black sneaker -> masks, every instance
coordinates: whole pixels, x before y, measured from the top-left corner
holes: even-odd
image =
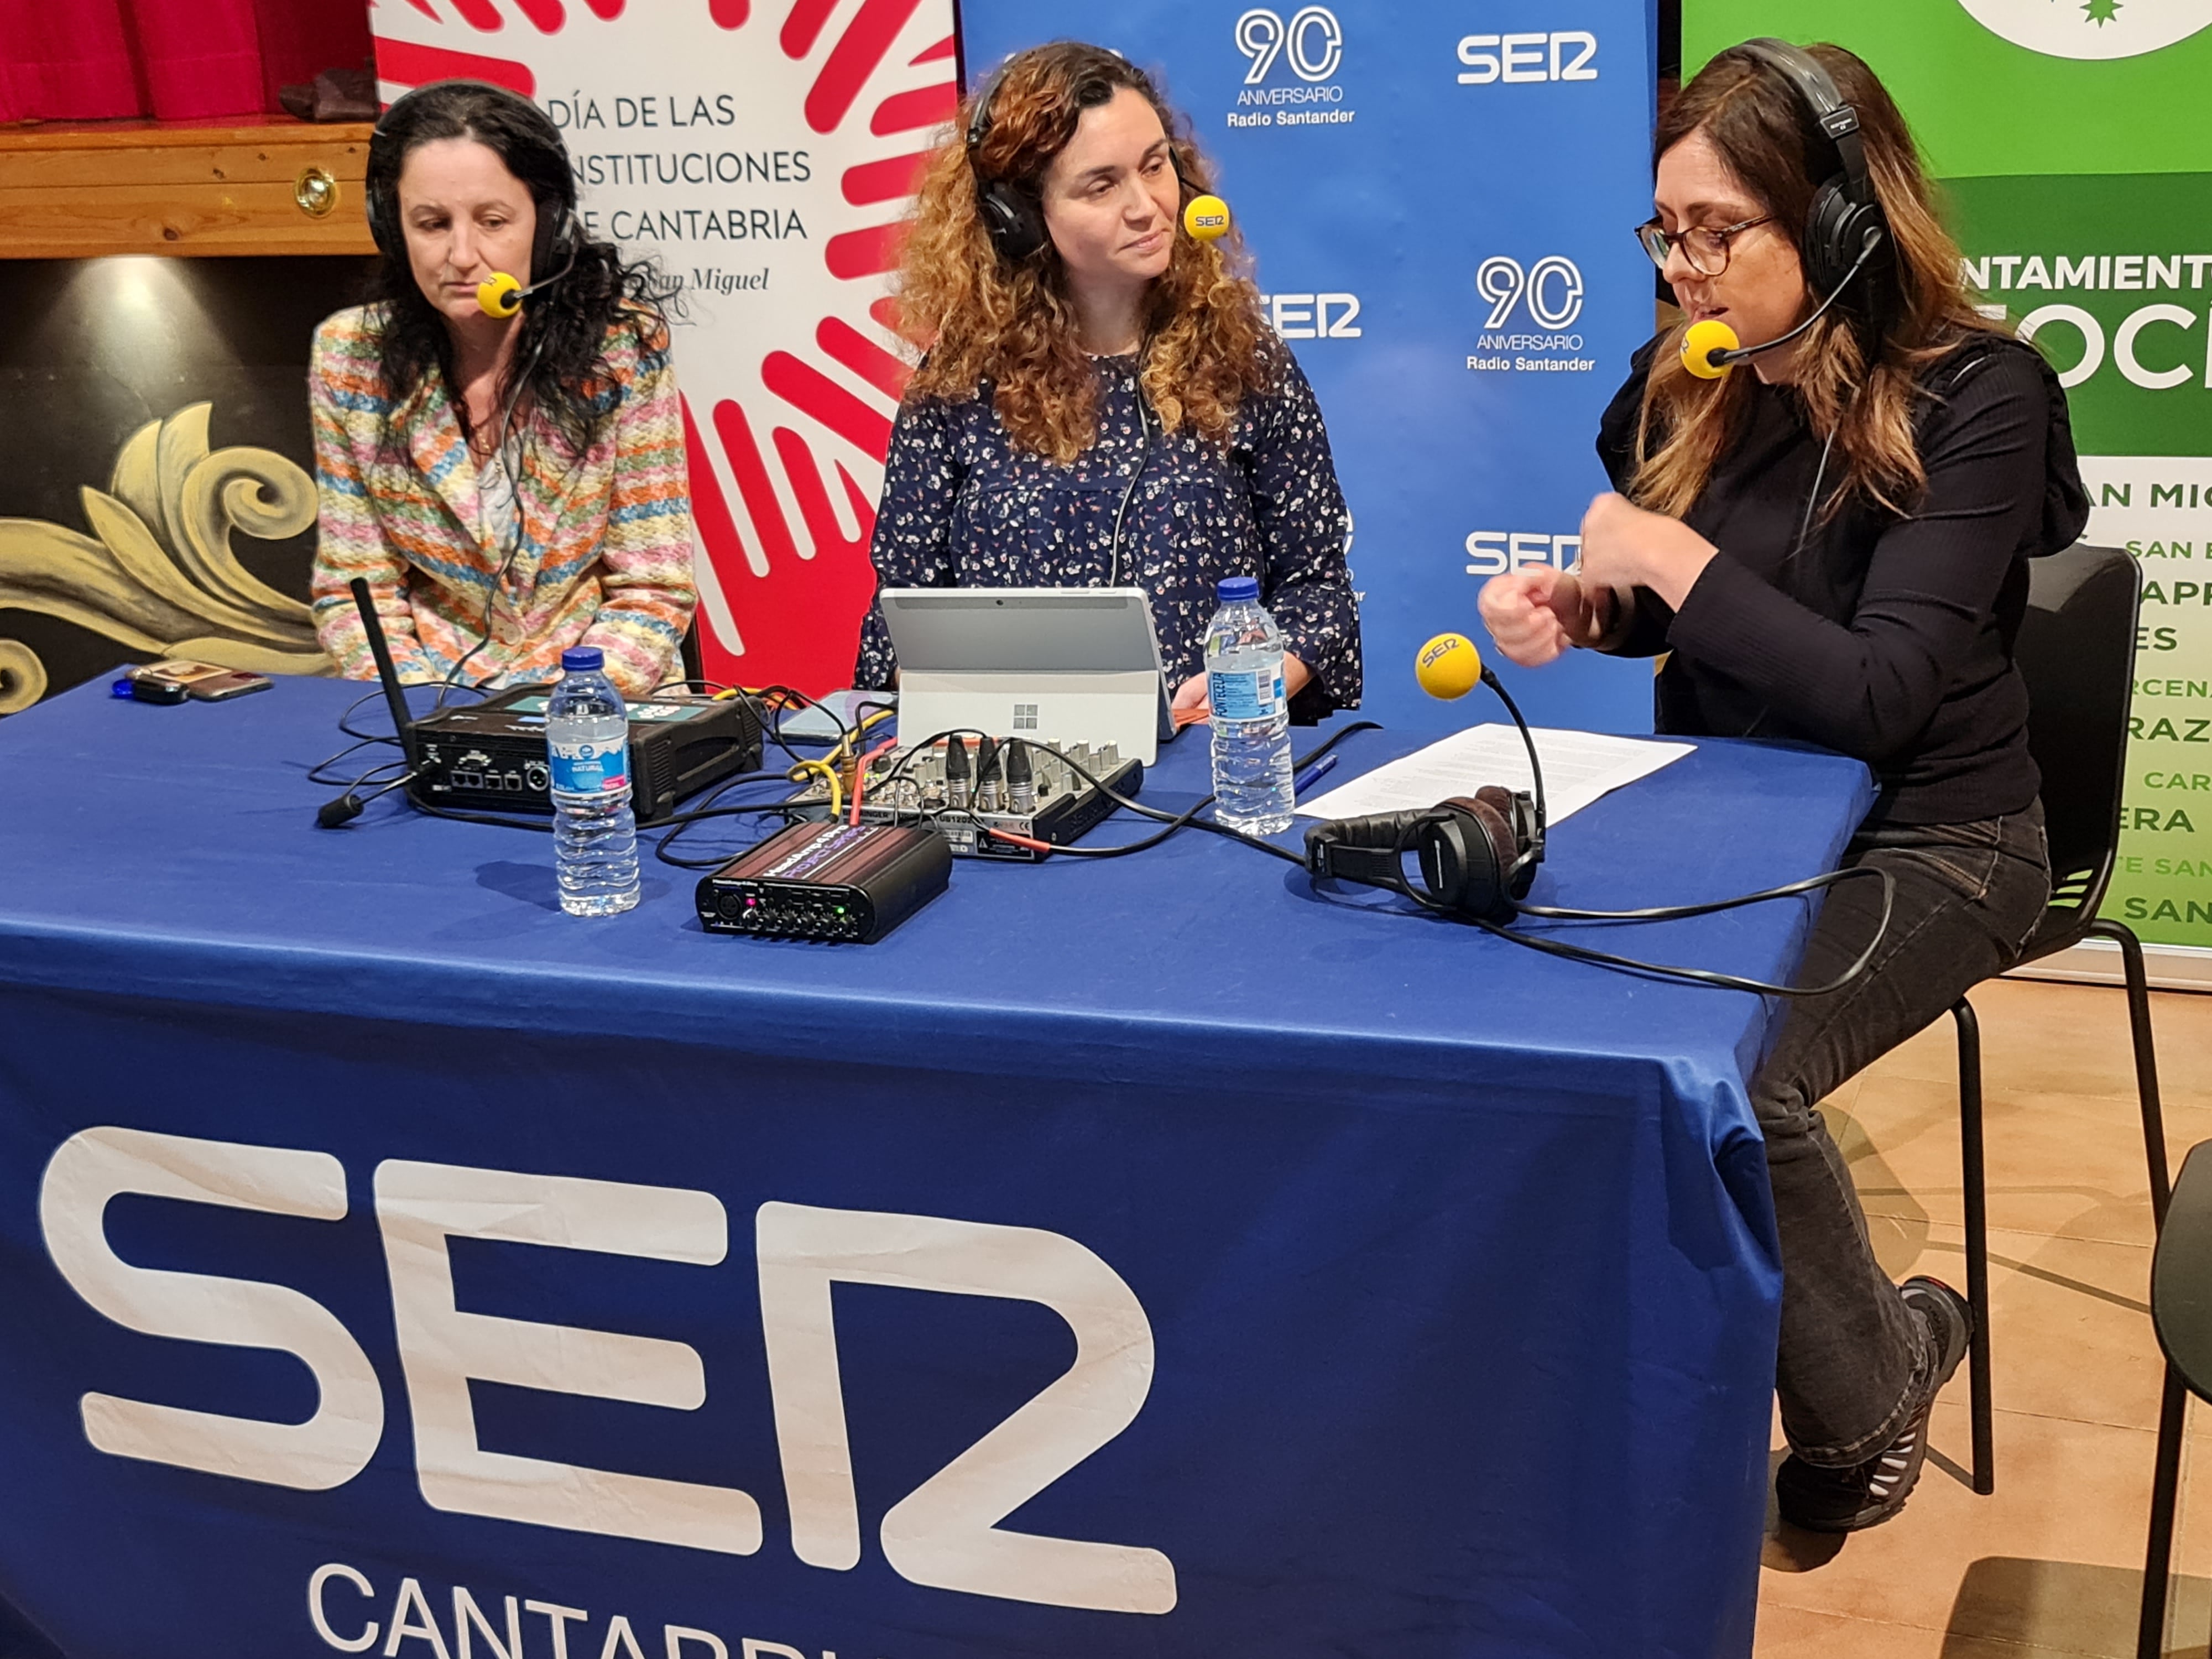
[[[1860,1530],[1888,1520],[1902,1509],[1920,1474],[1926,1455],[1926,1430],[1936,1395],[1954,1375],[1967,1349],[1972,1332],[1972,1313],[1965,1299],[1946,1285],[1930,1277],[1915,1276],[1899,1288],[1905,1302],[1928,1322],[1938,1360],[1928,1400],[1893,1440],[1873,1458],[1850,1468],[1827,1468],[1808,1464],[1794,1454],[1785,1459],[1776,1477],[1776,1498],[1781,1517],[1799,1528],[1826,1534]]]

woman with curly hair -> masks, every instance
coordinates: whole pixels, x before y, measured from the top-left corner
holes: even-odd
[[[575,212],[576,186],[559,131],[528,99],[484,83],[448,81],[416,89],[387,110],[373,138],[367,173],[369,221],[382,257],[373,303],[337,313],[318,328],[311,363],[311,405],[322,508],[312,601],[321,642],[348,678],[372,678],[376,672],[348,583],[366,577],[402,680],[448,682],[472,664],[475,684],[551,679],[565,647],[599,647],[615,684],[635,696],[661,681],[693,611],[692,535],[681,414],[664,321],[646,268],[623,264],[615,246],[586,239]],[[507,316],[492,314],[501,296],[478,292],[498,272],[538,288]]]
[[[1362,669],[1356,604],[1345,561],[1347,517],[1318,406],[1294,359],[1267,329],[1233,236],[1206,243],[1179,234],[1183,203],[1207,188],[1203,161],[1147,76],[1115,52],[1062,41],[1017,54],[963,114],[965,139],[940,149],[927,171],[903,265],[902,326],[926,351],[896,422],[872,554],[883,587],[1139,586],[1148,594],[1179,720],[1204,714],[1203,641],[1220,578],[1251,574],[1284,634],[1293,715],[1309,719],[1358,702]],[[855,684],[889,685],[896,666],[879,610],[865,620]]]

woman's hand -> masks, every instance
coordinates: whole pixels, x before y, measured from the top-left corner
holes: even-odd
[[[1188,678],[1176,691],[1170,704],[1173,726],[1178,730],[1188,725],[1207,721],[1211,715],[1206,677],[1203,673]],[[1285,652],[1284,661],[1284,683],[1286,700],[1294,696],[1312,679],[1312,672],[1297,655]]]
[[[1480,592],[1479,609],[1485,625],[1501,652],[1516,665],[1532,668],[1549,665],[1572,646],[1591,639],[1595,623],[1582,586],[1571,575],[1548,565],[1534,565],[1491,578]]]
[[[1626,592],[1640,586],[1650,590],[1677,610],[1717,549],[1680,520],[1639,507],[1618,494],[1606,493],[1595,497],[1582,522],[1580,572],[1585,586]]]

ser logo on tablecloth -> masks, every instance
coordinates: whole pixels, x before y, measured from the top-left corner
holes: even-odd
[[[831,1289],[839,1283],[1036,1303],[1066,1322],[1076,1352],[1067,1370],[884,1513],[878,1534],[884,1559],[909,1583],[1060,1607],[1161,1615],[1176,1605],[1176,1568],[1158,1549],[1007,1530],[999,1524],[1116,1438],[1136,1418],[1152,1389],[1155,1348],[1148,1316],[1121,1275],[1079,1242],[1039,1228],[769,1201],[757,1210],[753,1245],[768,1381],[794,1555],[811,1567],[848,1571],[862,1561],[863,1540]],[[472,1382],[692,1412],[707,1401],[706,1364],[689,1342],[465,1312],[457,1302],[451,1240],[477,1240],[719,1267],[728,1256],[728,1218],[714,1194],[688,1188],[390,1159],[377,1164],[373,1182],[421,1496],[440,1511],[749,1557],[763,1548],[763,1512],[752,1495],[732,1486],[634,1474],[487,1449],[480,1442]],[[301,1491],[331,1492],[361,1475],[386,1437],[384,1388],[359,1336],[324,1304],[283,1283],[139,1267],[118,1255],[105,1231],[110,1201],[131,1194],[330,1223],[348,1214],[347,1171],[331,1154],[102,1127],[75,1133],[52,1155],[40,1188],[40,1224],[53,1266],[93,1310],[146,1336],[271,1351],[295,1357],[316,1379],[318,1406],[303,1423],[191,1409],[105,1392],[85,1392],[80,1406],[85,1437],[102,1453]],[[701,1284],[702,1297],[726,1298],[727,1284]]]

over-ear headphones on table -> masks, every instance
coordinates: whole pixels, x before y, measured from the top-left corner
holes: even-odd
[[[1526,897],[1543,855],[1543,827],[1531,794],[1486,785],[1470,797],[1453,797],[1429,809],[1350,817],[1318,823],[1306,833],[1306,866],[1310,875],[1373,885],[1401,893],[1426,908],[1504,925],[1516,915],[1516,902]],[[1407,877],[1403,860],[1412,852],[1420,877],[1418,889]]]
[[[443,81],[411,90],[395,101],[380,116],[371,134],[365,195],[368,225],[375,246],[386,258],[405,260],[404,234],[398,222],[397,186],[401,159],[389,155],[394,118],[415,100],[434,91],[464,89],[523,106],[544,126],[565,162],[550,198],[532,185],[537,222],[531,255],[533,280],[526,288],[510,273],[496,272],[478,288],[478,305],[489,316],[514,316],[525,298],[567,276],[573,268],[583,240],[577,213],[578,189],[557,130],[534,103],[507,88],[477,81]]]
[[[1877,246],[1889,235],[1887,220],[1872,188],[1856,109],[1845,100],[1826,69],[1807,52],[1779,39],[1763,37],[1745,41],[1734,49],[1776,70],[1795,88],[1837,152],[1841,170],[1820,184],[1797,240],[1809,287],[1825,296],[1838,290],[1868,250],[1870,234]]]

